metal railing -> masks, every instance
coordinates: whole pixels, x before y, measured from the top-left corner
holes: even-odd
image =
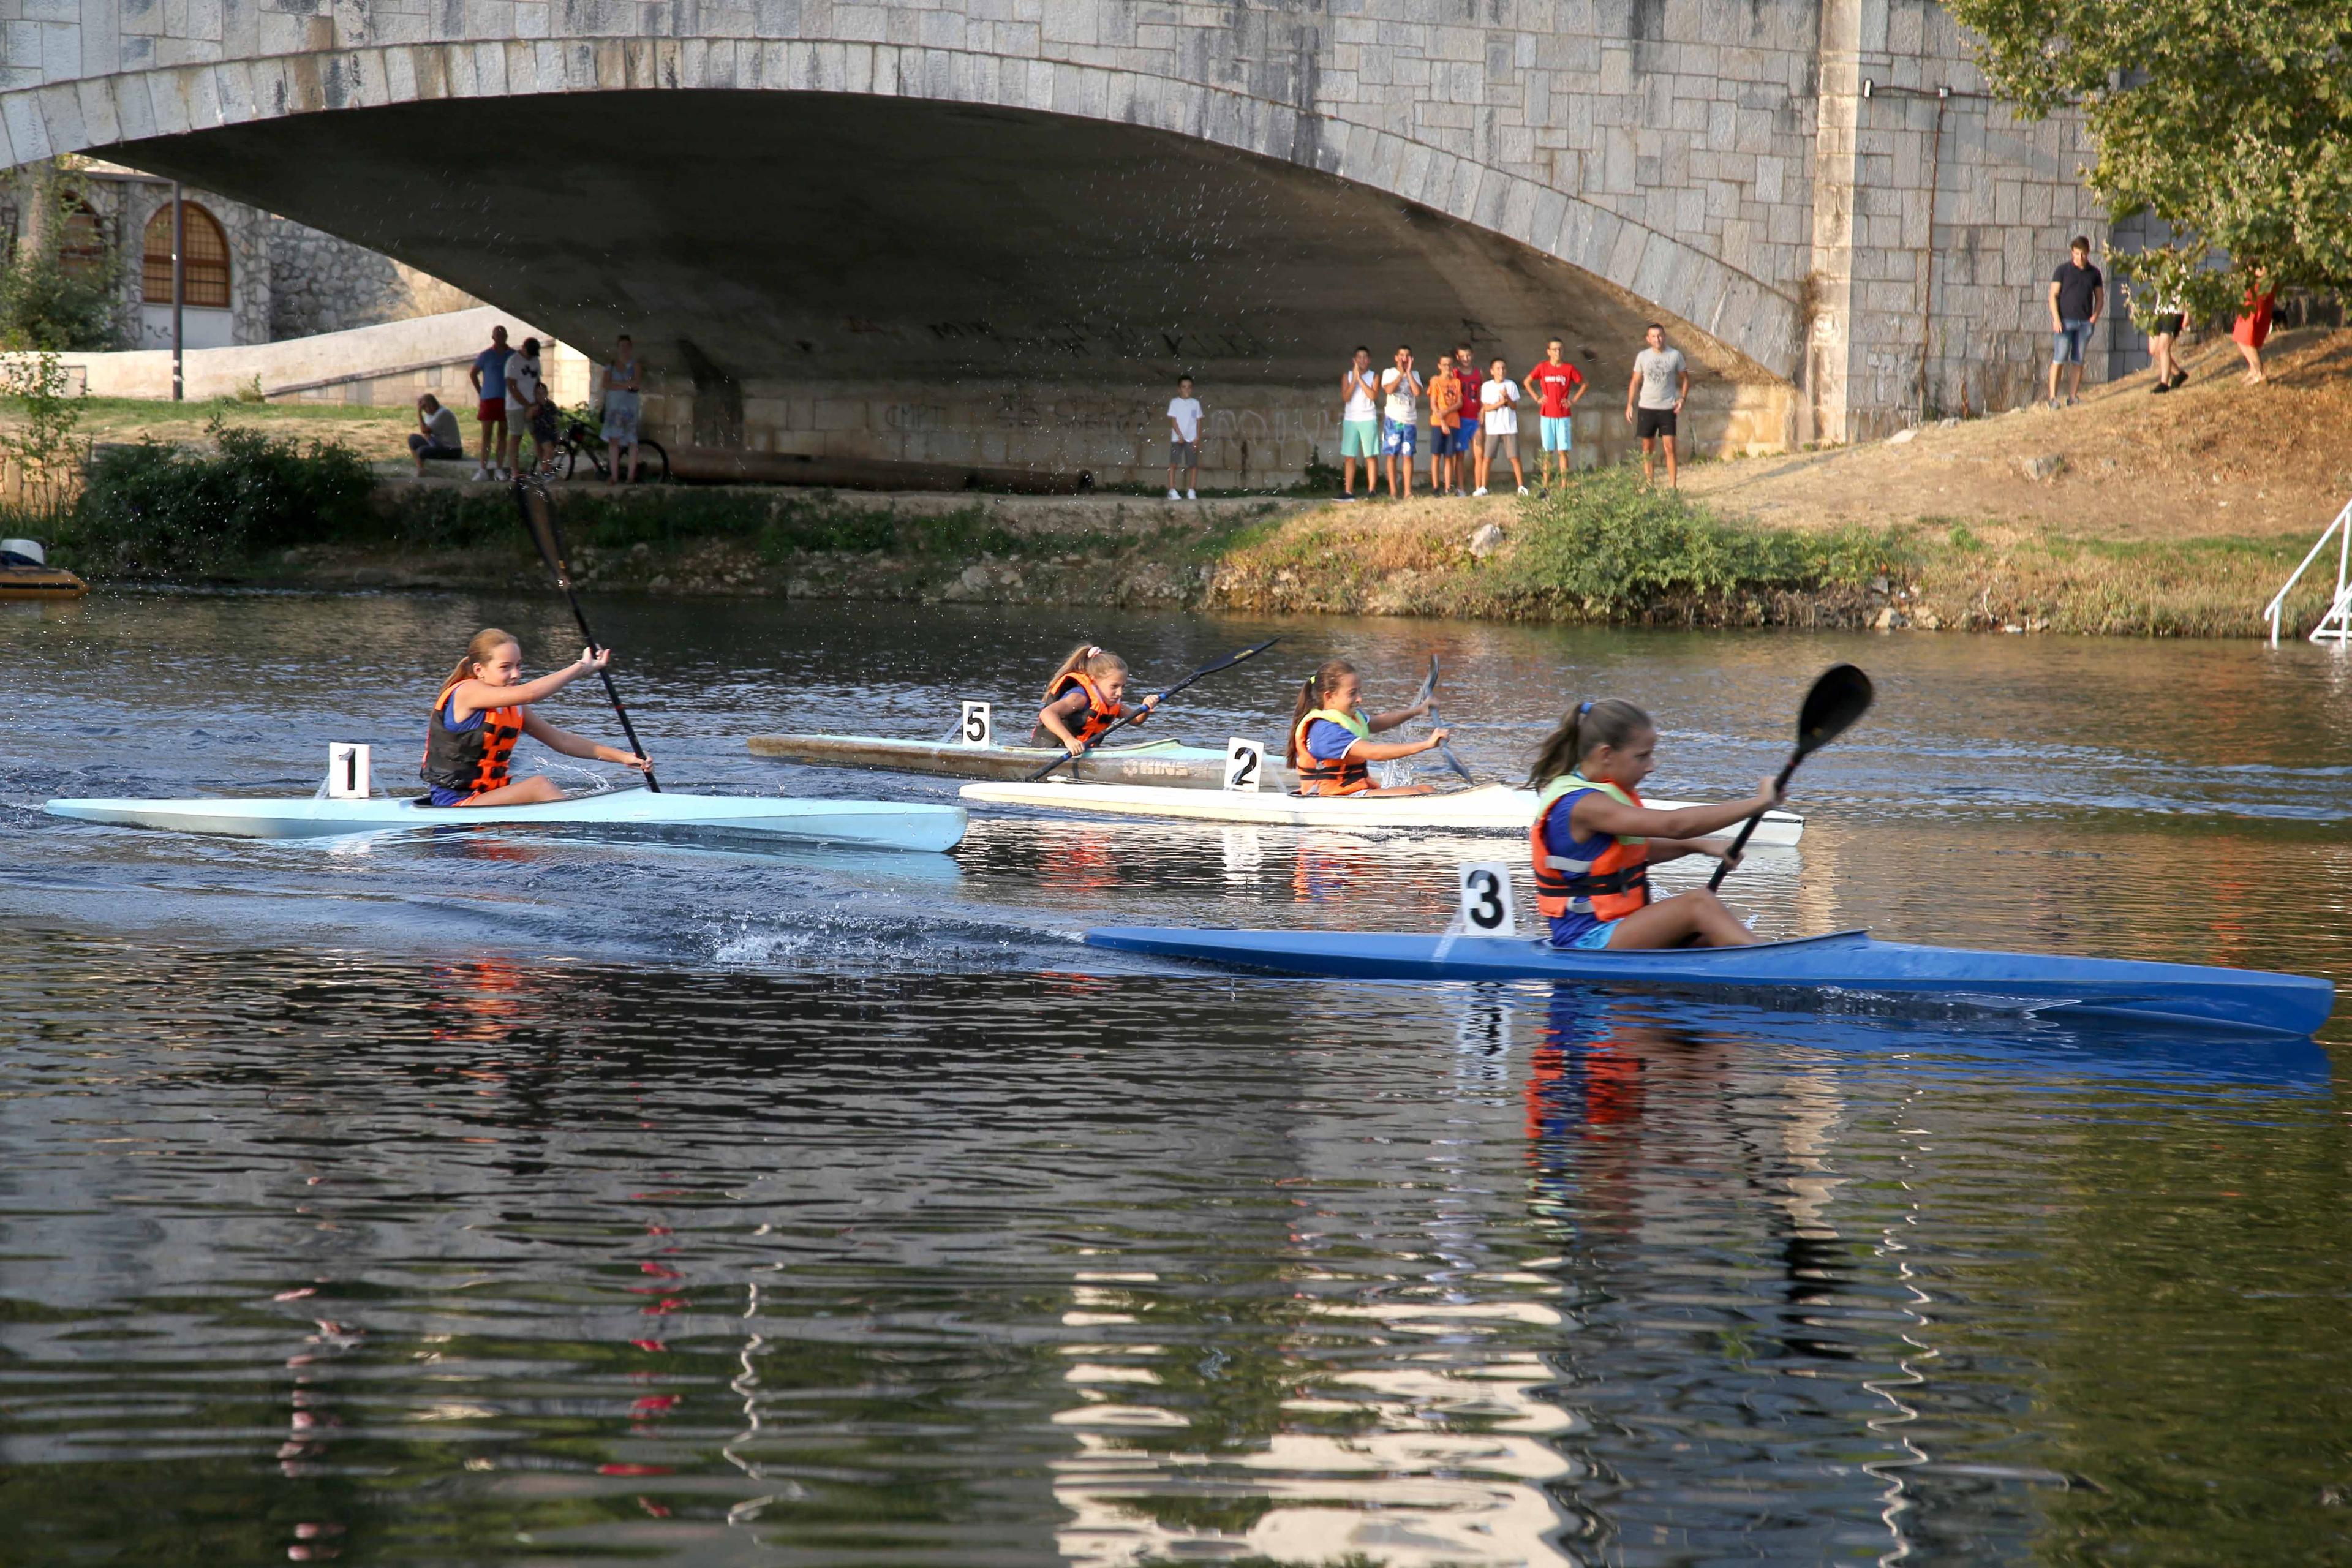
[[[2307,637],[2313,643],[2333,642],[2341,647],[2352,641],[2352,502],[2347,503],[2267,606],[2265,613],[2269,625],[2269,646],[2275,648],[2279,644],[2281,618],[2287,595],[2333,538],[2337,542],[2338,561],[2336,586],[2329,606]]]

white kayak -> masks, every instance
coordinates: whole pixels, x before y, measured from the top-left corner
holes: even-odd
[[[908,850],[946,851],[961,841],[967,822],[965,810],[952,805],[825,799],[707,795],[626,788],[545,804],[482,807],[428,807],[416,797],[328,798],[56,799],[46,804],[50,815],[96,823],[255,838],[289,839],[451,828],[543,827],[653,836],[750,836]]]
[[[1047,781],[1041,783],[978,783],[962,786],[959,793],[967,800],[1107,815],[1171,817],[1231,823],[1347,828],[1435,829],[1525,834],[1533,819],[1538,797],[1534,792],[1496,784],[1421,796],[1360,795],[1304,797],[1287,794]],[[1759,847],[1789,847],[1800,842],[1804,818],[1793,813],[1772,811],[1761,821],[1749,842]],[[1676,810],[1691,803],[1650,799],[1653,809]]]

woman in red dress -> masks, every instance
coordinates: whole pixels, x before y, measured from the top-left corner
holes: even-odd
[[[2249,367],[2242,379],[2249,385],[2266,381],[2260,353],[2270,332],[2273,322],[2275,291],[2267,282],[2267,268],[2257,266],[2232,329],[2232,339]]]

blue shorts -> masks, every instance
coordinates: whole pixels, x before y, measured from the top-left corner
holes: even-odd
[[[1344,459],[1354,458],[1370,458],[1376,456],[1379,444],[1377,422],[1367,420],[1343,420],[1341,445],[1341,455]]]
[[[1539,416],[1542,450],[1563,452],[1571,450],[1572,436],[1572,422],[1570,416]]]
[[[2093,323],[2077,321],[2062,321],[2062,330],[2053,334],[2053,364],[2083,364],[2088,348]]]
[[[1451,434],[1449,439],[1439,449],[1439,455],[1458,456],[1468,455],[1473,451],[1477,435],[1476,424],[1465,420]]]
[[[440,785],[432,785],[429,794],[429,805],[437,808],[445,808],[463,805],[472,798],[474,792],[449,789]]]
[[[1390,421],[1385,424],[1381,448],[1385,454],[1412,456],[1417,452],[1417,427],[1416,424]]]
[[[1621,919],[1589,925],[1582,931],[1564,942],[1555,935],[1551,945],[1576,950],[1606,950],[1616,929],[1622,923]]]

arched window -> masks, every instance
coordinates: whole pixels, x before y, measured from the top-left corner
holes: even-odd
[[[222,226],[205,208],[194,203],[184,203],[184,304],[192,307],[227,308],[232,302],[229,251]],[[146,303],[169,305],[173,299],[173,213],[168,200],[150,218],[143,232],[142,293]]]

